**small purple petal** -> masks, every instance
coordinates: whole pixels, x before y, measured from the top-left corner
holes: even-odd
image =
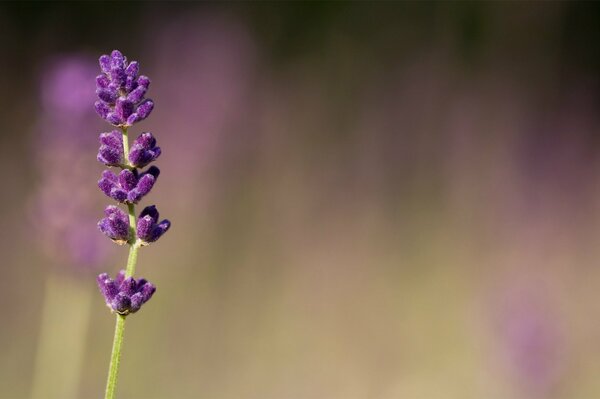
[[[113,183],[113,184],[117,184],[118,180],[118,177],[112,171],[108,170],[104,170],[102,173],[102,178],[106,179]]]
[[[131,91],[127,97],[127,100],[133,102],[131,103],[136,103],[140,102],[143,98],[147,90],[147,88],[143,86],[138,86],[135,90]]]
[[[133,112],[135,113],[131,114],[129,118],[127,119],[126,124],[129,126],[131,126],[140,120],[140,119],[137,113]]]
[[[141,86],[146,87],[144,88],[148,89],[150,84],[150,80],[147,76],[143,75],[140,75],[137,80],[138,85]]]
[[[110,80],[105,74],[101,74],[96,77],[96,82],[97,88],[105,89],[109,86],[110,82]]]
[[[119,177],[119,183],[122,188],[127,191],[129,191],[133,190],[136,186],[138,182],[138,178],[136,174],[131,171],[127,169],[125,169],[120,172]]]
[[[159,168],[155,166],[151,166],[146,172],[142,173],[142,176],[149,175],[153,176],[156,180],[160,174],[160,170]]]
[[[143,287],[147,282],[147,280],[143,278],[139,278],[137,282],[136,292],[141,290]]]
[[[104,212],[106,216],[98,222],[99,229],[112,240],[119,244],[124,244],[129,238],[129,224],[128,215],[119,208],[115,206],[107,206]]]
[[[117,284],[109,278],[108,274],[104,273],[97,276],[97,282],[100,289],[104,297],[107,304],[117,295],[118,291]]]
[[[143,120],[147,118],[150,114],[154,108],[154,104],[152,100],[148,99],[144,101],[138,106],[138,107],[136,112],[138,116],[139,120]]]
[[[154,184],[156,179],[154,176],[150,175],[144,175],[140,180],[136,188],[140,193],[143,197],[144,196],[148,194],[152,188]]]
[[[150,216],[155,224],[157,222],[159,217],[159,213],[155,205],[150,205],[152,206],[148,206],[143,209],[139,216],[141,218],[146,216]]]
[[[127,216],[123,213],[121,214],[114,214],[108,217],[111,226],[115,233],[118,238],[122,238],[124,239],[128,238],[129,232],[129,225]]]
[[[136,188],[141,194],[143,196],[147,195],[150,191],[155,183],[156,180],[158,176],[158,173],[154,174],[149,171],[142,175],[138,182]],[[158,170],[158,168],[155,169]]]
[[[138,229],[137,234],[138,238],[142,241],[144,245],[157,241],[170,227],[171,223],[166,219],[158,224],[152,222],[152,225],[148,226],[149,218],[149,214],[139,219],[145,221],[143,225],[144,229]]]
[[[132,190],[127,193],[127,201],[130,203],[136,204],[137,203],[141,200],[143,196],[137,188]]]
[[[120,314],[124,315],[128,314],[131,305],[131,301],[130,297],[120,291],[111,302],[111,306],[114,311]]]
[[[126,93],[130,93],[133,90],[138,87],[137,81],[136,81],[135,77],[127,75],[125,85],[125,91]]]
[[[109,275],[106,273],[101,273],[101,274],[97,276],[97,281],[99,285],[103,284],[104,280],[109,279]],[[103,288],[101,287],[100,287],[101,289]]]
[[[121,213],[124,217],[128,217],[127,216],[119,207],[112,205],[108,206],[107,206],[104,211],[105,216],[110,217],[108,216],[115,215],[121,215]]]
[[[110,108],[108,104],[103,101],[96,101],[94,105],[96,111],[98,115],[104,119],[106,119],[107,116],[110,111]]]
[[[131,299],[130,312],[133,313],[137,312],[141,307],[144,302],[142,293],[137,293],[131,296]]]
[[[117,95],[116,91],[111,90],[107,88],[100,88],[96,90],[96,93],[99,99],[105,102],[110,104],[114,104],[117,99]]]
[[[106,117],[105,119],[110,123],[114,125],[118,125],[122,124],[122,120],[117,113],[113,112],[110,112]]]
[[[111,80],[117,84],[121,87],[125,85],[127,78],[127,76],[123,68],[113,68],[110,74],[111,78]]]
[[[128,296],[132,295],[136,292],[137,284],[134,278],[132,277],[126,277],[122,283],[119,288],[119,291],[123,293]]]
[[[117,177],[112,172],[108,171],[104,171],[102,175],[102,177],[98,182],[98,186],[104,194],[110,197],[111,196],[111,192],[115,187],[116,183],[115,181]]]
[[[120,270],[117,274],[115,278],[115,282],[119,288],[125,278],[126,272],[125,270]]]
[[[99,150],[97,157],[98,161],[108,166],[119,166],[123,161],[123,154],[122,147],[120,150],[115,148],[104,145],[102,145]]]
[[[132,61],[127,67],[125,70],[125,73],[130,76],[134,77],[138,74],[139,70],[139,63],[136,61]]]
[[[128,201],[132,203],[136,203],[149,193],[155,183],[156,179],[157,178],[150,174],[144,174],[139,180],[137,186],[133,190],[129,191],[128,196]]]
[[[144,304],[146,302],[152,297],[156,290],[156,287],[152,284],[148,282],[141,287],[141,292],[143,296],[143,300]]]
[[[122,53],[118,50],[113,50],[111,53],[111,70],[117,68],[124,68],[125,60],[125,58]]]
[[[115,188],[112,188],[109,194],[109,197],[113,198],[115,201],[123,203],[127,200],[127,192],[121,188],[117,187],[113,187]]]
[[[108,281],[106,282],[105,283],[106,295],[106,299],[108,300],[112,300],[118,293],[118,284],[114,281]]]
[[[139,218],[137,224],[137,236],[141,238],[142,237],[149,237],[151,234],[152,229],[154,225],[154,221],[151,216],[147,215]]]
[[[151,242],[153,242],[159,239],[162,235],[168,231],[171,225],[170,221],[165,219],[160,223],[153,229],[151,238]]]
[[[117,148],[121,148],[122,149],[123,140],[122,139],[122,135],[119,131],[115,130],[113,130],[113,131],[100,134],[99,139],[99,140],[101,144]]]
[[[153,136],[151,132],[144,132],[137,137],[133,144],[134,145],[138,145],[144,148],[144,149],[148,149],[156,146],[156,140],[154,136]]]
[[[121,120],[126,121],[133,112],[134,110],[134,104],[130,101],[122,98],[118,98],[116,101],[115,110]]]
[[[107,74],[110,73],[111,65],[111,60],[110,56],[106,55],[102,55],[99,59],[99,63],[102,71]]]

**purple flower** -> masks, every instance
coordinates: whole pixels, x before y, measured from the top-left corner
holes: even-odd
[[[123,153],[123,141],[122,134],[116,130],[100,134],[99,139],[101,145],[97,157],[100,162],[108,166],[121,166],[123,163],[124,154]]]
[[[159,239],[170,227],[169,220],[158,221],[159,214],[155,206],[146,207],[140,214],[137,223],[133,214],[135,204],[151,191],[160,173],[156,166],[151,166],[144,173],[139,170],[158,158],[161,152],[152,133],[144,132],[135,140],[127,152],[127,128],[137,122],[146,118],[153,111],[154,103],[144,97],[151,81],[145,76],[138,76],[139,66],[135,61],[128,63],[126,58],[116,49],[109,55],[100,56],[99,63],[103,73],[96,78],[96,93],[99,99],[95,104],[96,111],[102,118],[121,129],[101,134],[99,138],[101,145],[98,152],[97,159],[106,166],[118,166],[122,170],[117,174],[109,170],[104,170],[98,184],[99,188],[109,197],[121,203],[127,203],[129,210],[129,215],[116,206],[108,206],[105,210],[105,217],[98,222],[99,229],[116,243],[122,245],[126,243],[130,244],[130,259],[137,259],[136,255],[141,246],[145,246]],[[114,312],[123,315],[136,312],[154,294],[155,286],[142,279],[137,281],[132,277],[125,277],[126,272],[121,270],[113,281],[106,273],[98,275],[98,284],[108,306]],[[134,262],[128,264],[128,272],[136,266]]]
[[[102,55],[99,60],[100,66],[103,73],[96,77],[96,93],[99,99],[95,104],[96,112],[104,119],[116,126],[127,127],[148,117],[154,106],[153,101],[144,97],[150,85],[150,81],[145,75],[138,76],[139,68],[137,61],[128,62],[121,52],[115,50],[109,55]]]
[[[150,132],[144,132],[134,141],[129,154],[129,160],[132,166],[140,168],[144,167],[158,158],[161,153],[161,148],[156,145],[156,140]]]
[[[97,277],[98,285],[107,305],[112,311],[121,315],[126,315],[137,312],[141,307],[145,303],[152,297],[156,289],[154,285],[143,278],[136,281],[133,277],[125,277],[125,271],[121,270],[117,275],[113,281],[106,272],[101,274]]]
[[[159,213],[155,206],[154,205],[146,207],[140,214],[137,224],[137,236],[142,241],[142,245],[148,245],[157,240],[169,229],[171,224],[169,220],[163,220],[159,223],[158,221]]]
[[[140,174],[135,168],[133,171],[125,169],[120,172],[118,176],[111,171],[106,170],[102,173],[102,177],[98,182],[99,188],[108,196],[121,203],[137,203],[143,197],[149,193],[161,171],[156,166],[152,166],[145,172]]]
[[[129,239],[129,224],[128,215],[118,207],[113,205],[111,205],[106,207],[104,212],[106,217],[98,222],[98,228],[107,236],[116,243],[123,246]]]

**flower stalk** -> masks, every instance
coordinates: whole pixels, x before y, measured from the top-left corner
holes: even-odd
[[[127,213],[117,206],[111,205],[105,208],[105,217],[98,224],[99,229],[114,242],[120,245],[129,244],[129,252],[126,269],[120,271],[113,280],[105,272],[97,277],[98,285],[107,305],[117,316],[105,395],[105,399],[114,399],[122,350],[126,316],[136,312],[150,299],[156,290],[155,286],[142,278],[137,280],[133,277],[137,263],[139,249],[156,241],[170,228],[170,222],[166,219],[159,222],[159,213],[154,205],[148,206],[136,217],[135,205],[151,191],[161,171],[155,166],[151,166],[144,172],[139,171],[156,159],[162,153],[152,134],[148,132],[143,133],[129,146],[128,128],[147,117],[152,111],[154,103],[144,97],[150,83],[149,79],[142,75],[138,76],[139,65],[136,61],[130,62],[117,49],[110,54],[100,57],[100,66],[103,73],[96,78],[98,100],[95,104],[96,111],[104,119],[119,129],[100,134],[100,147],[97,158],[102,163],[109,167],[119,167],[122,171],[117,175],[108,169],[104,171],[98,183],[99,188],[110,198],[127,206]]]
[[[106,388],[105,395],[105,399],[112,399],[115,397],[115,393],[121,356],[121,351],[123,340],[126,316],[117,314],[116,319],[115,331],[113,341],[113,345]]]
[[[117,314],[110,362],[105,394],[105,399],[114,399],[115,393],[118,376],[124,333],[126,317],[120,314]],[[133,276],[137,262],[139,247],[136,237],[136,227],[135,204],[128,204],[129,227],[130,234],[129,245],[130,246],[125,275],[127,277]],[[123,152],[126,160],[129,154],[127,128],[122,128],[123,146]]]

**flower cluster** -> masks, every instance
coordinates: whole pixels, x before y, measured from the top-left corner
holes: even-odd
[[[152,166],[146,172],[140,173],[135,169],[132,171],[128,169],[123,169],[117,177],[112,171],[106,170],[102,173],[102,177],[98,183],[101,190],[108,196],[121,203],[136,203],[144,196],[150,192],[160,172],[156,166]]]
[[[136,237],[141,246],[145,246],[159,239],[170,227],[170,221],[166,220],[158,221],[159,214],[155,206],[147,206],[140,214],[136,226]],[[108,237],[116,243],[120,245],[124,245],[130,241],[130,228],[128,215],[118,207],[112,205],[105,208],[105,216],[98,224],[100,230]]]
[[[95,104],[96,111],[103,119],[116,126],[129,126],[148,117],[153,110],[154,104],[152,100],[144,97],[150,85],[150,80],[144,75],[138,76],[139,65],[136,61],[128,62],[121,52],[115,50],[109,55],[102,55],[99,60],[101,69],[103,73],[96,78],[97,95],[99,99]]]
[[[143,168],[158,158],[161,153],[161,148],[156,145],[156,140],[151,132],[143,132],[132,144],[127,161],[132,167],[139,168]],[[124,158],[122,133],[116,130],[110,132],[102,133],[99,138],[101,145],[97,157],[100,162],[108,166],[113,166],[126,167]]]
[[[155,106],[152,101],[144,97],[151,81],[145,75],[138,76],[139,66],[136,61],[129,62],[119,51],[115,50],[109,55],[101,56],[99,62],[103,73],[96,78],[98,100],[95,104],[96,111],[103,118],[120,129],[100,134],[100,146],[97,157],[98,161],[109,167],[117,167],[121,169],[118,174],[106,169],[97,184],[104,194],[119,203],[127,205],[129,214],[114,204],[105,208],[105,217],[98,222],[98,229],[118,245],[129,244],[131,252],[136,252],[141,247],[157,241],[170,227],[170,222],[166,219],[159,222],[159,213],[154,205],[145,207],[136,220],[134,206],[151,191],[160,173],[159,167],[151,166],[145,171],[141,170],[159,157],[161,152],[152,133],[145,132],[135,139],[129,149],[127,128],[147,117]],[[115,312],[122,315],[136,312],[151,297],[155,290],[154,286],[142,279],[136,281],[122,270],[113,281],[105,273],[98,276],[98,284],[108,306]],[[128,264],[127,273],[131,272]]]
[[[142,305],[150,299],[154,293],[156,289],[154,285],[144,279],[140,279],[136,281],[133,277],[125,277],[125,271],[121,270],[113,281],[106,273],[100,274],[97,278],[97,282],[104,297],[107,305],[111,310],[121,315],[125,315],[136,312],[140,309]]]

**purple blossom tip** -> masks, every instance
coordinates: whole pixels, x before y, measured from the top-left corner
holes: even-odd
[[[126,99],[120,97],[116,100],[115,111],[118,116],[120,121],[126,121],[133,112],[134,110],[134,103]]]
[[[138,76],[139,70],[139,65],[137,61],[127,62],[127,58],[118,50],[114,50],[110,55],[104,55],[100,57],[99,61],[102,74],[96,78],[97,95],[99,100],[95,105],[96,111],[103,119],[116,126],[127,127],[148,117],[153,109],[154,103],[150,100],[144,98],[150,82],[148,78],[142,75]]]
[[[151,132],[143,132],[132,144],[129,155],[129,162],[135,167],[141,168],[144,167],[158,158],[161,153],[161,148],[156,145],[156,140]]]
[[[156,167],[152,166],[146,172],[140,173],[135,169],[132,171],[128,169],[122,170],[118,175],[106,169],[102,174],[102,178],[98,182],[98,187],[109,197],[118,202],[125,203],[137,203],[146,195],[150,192],[161,171]]]
[[[110,73],[111,65],[111,58],[107,55],[102,55],[99,59],[99,63],[102,71],[105,73]]]
[[[97,157],[98,161],[108,166],[120,166],[124,161],[122,133],[114,129],[113,131],[100,134],[99,139],[101,145]]]
[[[94,106],[96,111],[98,115],[104,119],[106,119],[110,111],[110,108],[108,104],[103,101],[99,101],[101,100],[95,102]]]
[[[150,84],[150,80],[147,76],[143,75],[140,75],[137,82],[139,86],[142,86],[148,89]]]
[[[116,206],[111,205],[106,207],[105,212],[104,211],[106,217],[102,219],[98,222],[98,228],[108,237],[116,243],[123,246],[129,240],[129,223],[128,216],[126,213]]]
[[[158,211],[154,205],[146,207],[140,214],[137,224],[137,235],[143,245],[147,245],[158,240],[170,227],[171,225],[170,221],[166,219],[158,222],[159,215]]]
[[[156,286],[144,279],[140,279],[136,281],[133,277],[125,277],[125,271],[121,270],[117,275],[113,281],[107,273],[100,274],[97,278],[98,285],[107,305],[112,311],[121,315],[126,315],[137,312],[141,307],[145,303],[150,299],[156,290]]]
[[[145,100],[137,106],[136,112],[132,113],[128,118],[124,126],[130,126],[147,118],[150,114],[154,107],[153,101],[149,99]]]
[[[125,70],[125,73],[129,76],[136,77],[139,71],[139,63],[136,61],[132,61],[127,67]]]

